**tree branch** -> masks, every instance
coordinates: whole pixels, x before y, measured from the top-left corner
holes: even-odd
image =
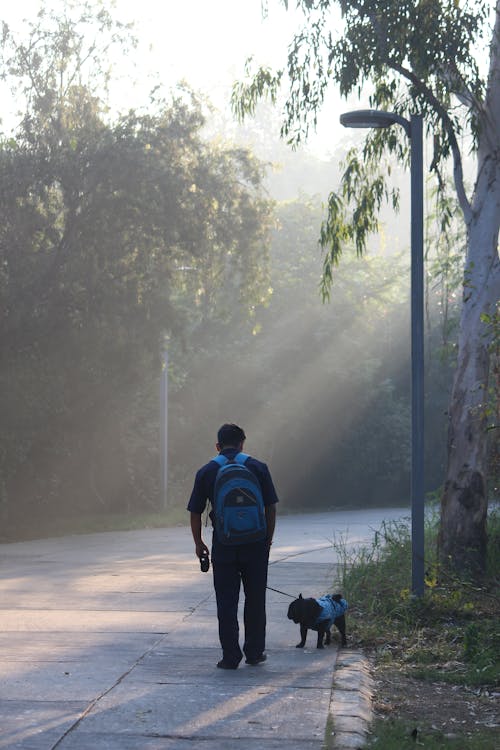
[[[464,185],[462,159],[452,122],[446,109],[428,86],[412,71],[393,61],[387,51],[387,34],[383,33],[379,20],[374,13],[366,14],[376,31],[378,36],[382,57],[389,68],[408,80],[424,97],[435,110],[447,134],[452,152],[454,165],[454,182],[460,206],[464,215],[465,223],[469,224],[472,218],[472,210],[470,202],[466,194]],[[355,6],[361,15],[365,11],[357,2]]]
[[[454,165],[453,171],[455,186],[460,206],[464,215],[466,224],[469,224],[472,218],[472,210],[470,202],[466,194],[464,185],[462,159],[460,150],[454,130],[453,124],[445,108],[434,94],[430,88],[423,83],[414,73],[403,66],[393,62],[387,61],[388,66],[411,82],[415,87],[427,100],[431,104],[442,123],[447,134],[452,152]]]

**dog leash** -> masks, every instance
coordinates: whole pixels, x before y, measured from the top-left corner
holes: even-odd
[[[297,597],[289,594],[276,589],[269,586],[266,586],[267,589],[283,595],[288,597],[294,599]]]

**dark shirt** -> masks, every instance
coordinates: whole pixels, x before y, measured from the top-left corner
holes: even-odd
[[[208,500],[213,507],[213,499],[215,481],[217,473],[220,467],[215,461],[212,460],[199,469],[196,475],[194,485],[187,508],[190,511],[201,515],[204,511]],[[250,456],[246,462],[246,467],[256,475],[261,487],[264,505],[269,506],[278,502],[276,491],[269,470],[266,464]],[[231,460],[239,451],[234,448],[225,448],[220,453]]]

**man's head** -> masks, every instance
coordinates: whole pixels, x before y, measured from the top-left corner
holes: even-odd
[[[242,428],[235,424],[227,423],[220,427],[217,434],[217,449],[220,450],[230,447],[242,449],[241,448],[246,438],[246,436]]]

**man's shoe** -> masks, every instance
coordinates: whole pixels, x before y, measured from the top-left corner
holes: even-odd
[[[216,666],[220,669],[230,670],[234,670],[238,668],[238,664],[231,664],[227,662],[223,659],[218,662]]]
[[[261,654],[261,656],[255,659],[246,659],[245,663],[248,665],[255,666],[266,661],[267,657],[266,654]]]

